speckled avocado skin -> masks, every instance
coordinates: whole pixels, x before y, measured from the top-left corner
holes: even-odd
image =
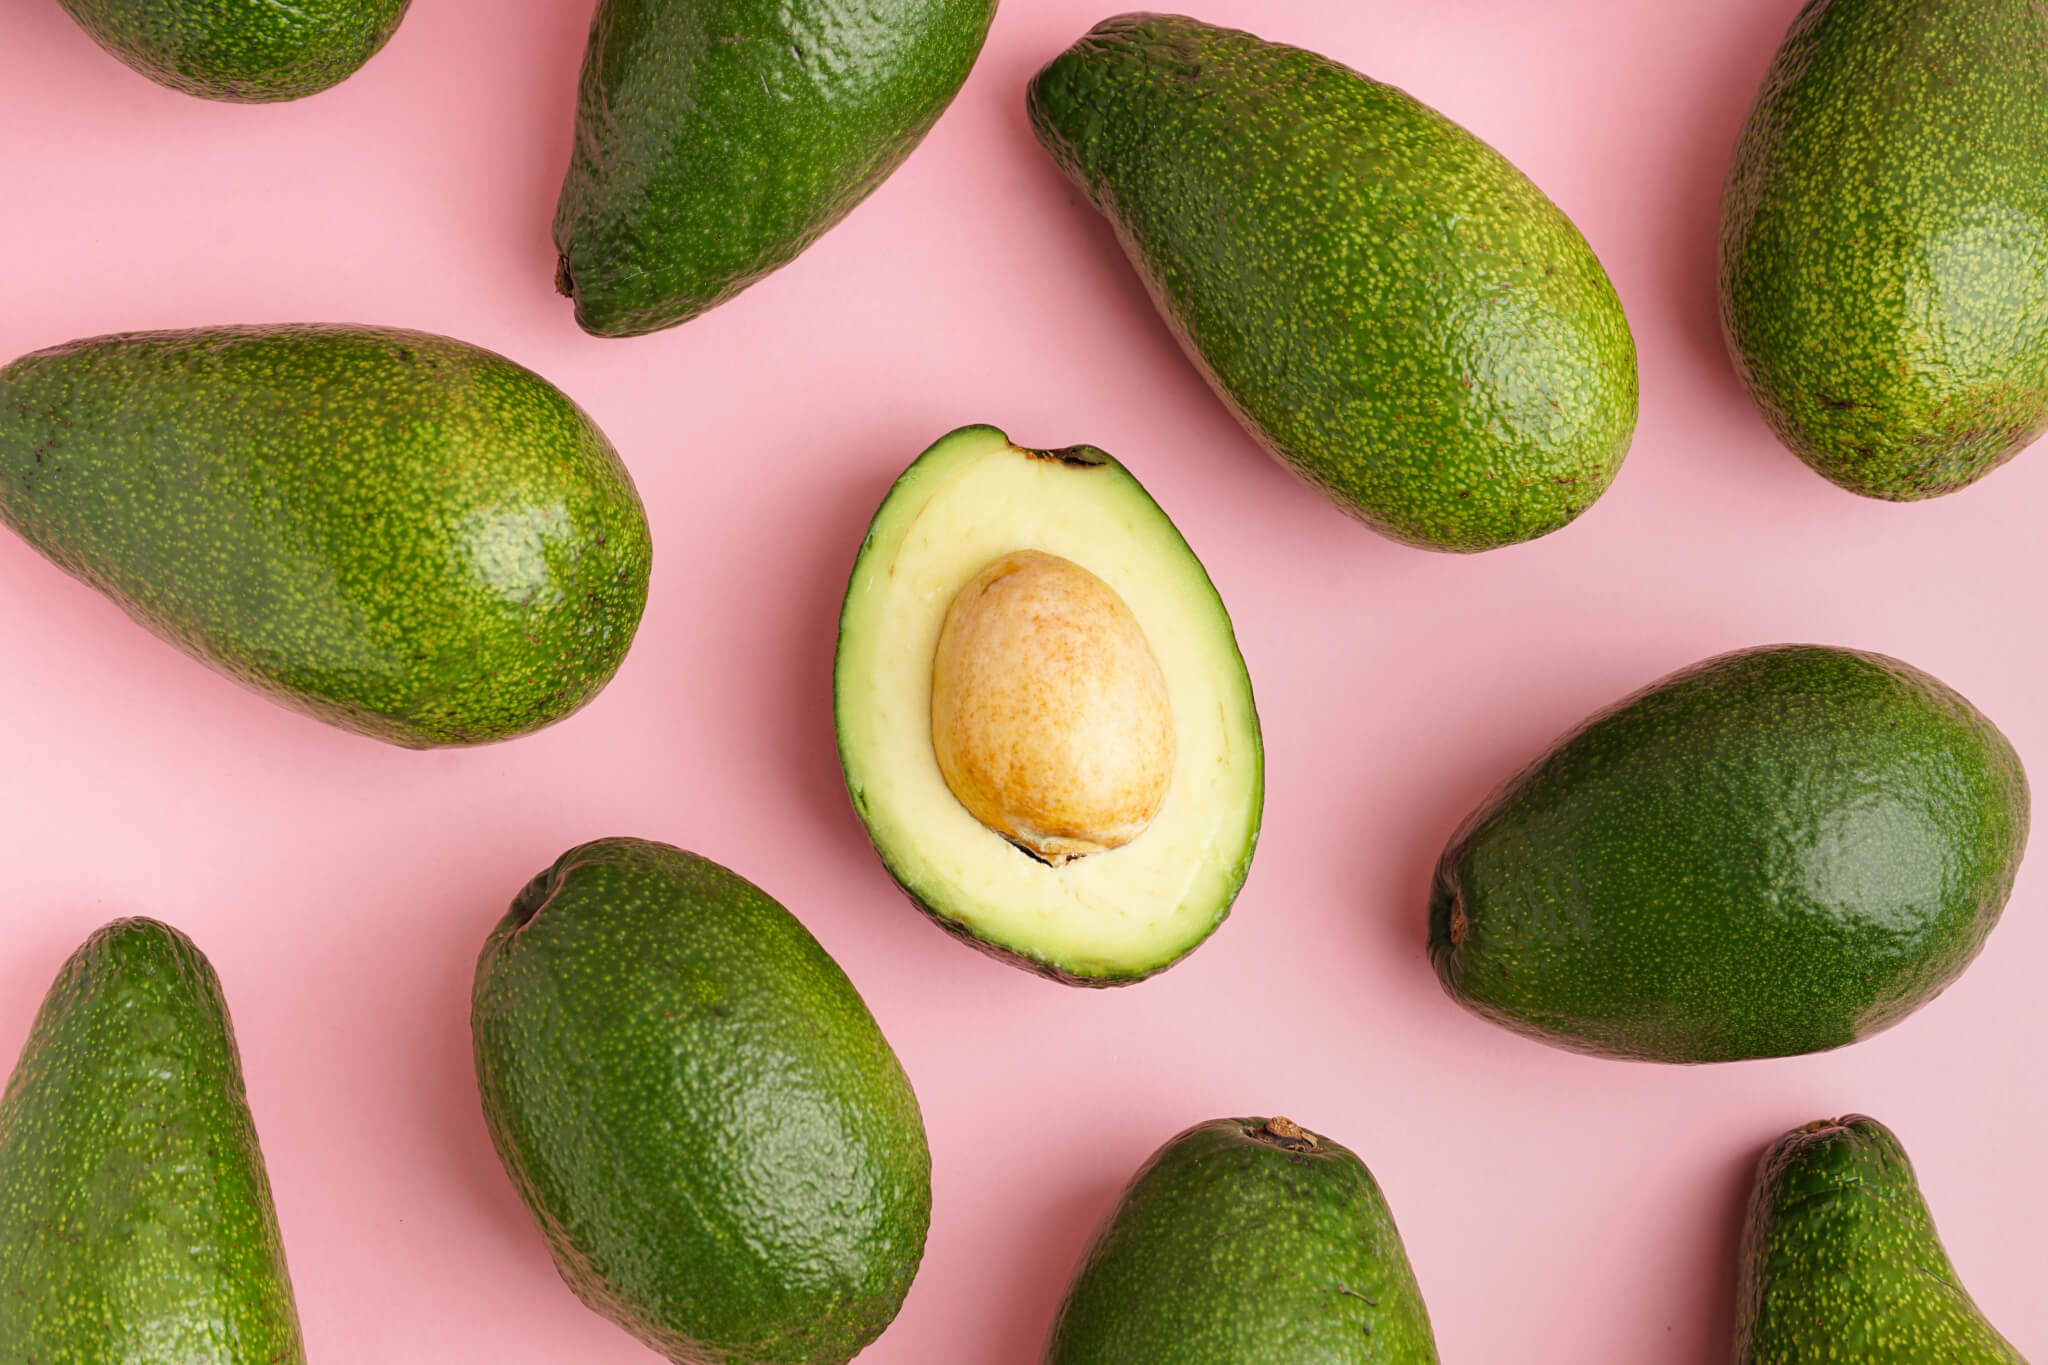
[[[327,326],[227,328],[104,336],[29,355],[0,370],[0,518],[65,570],[107,594],[141,623],[210,665],[290,706],[347,729],[411,747],[480,743],[526,733],[566,716],[594,696],[620,665],[644,607],[651,551],[644,513],[629,477],[602,433],[557,388],[499,356],[447,338],[390,329]]]
[[[1796,1129],[1769,1148],[1760,1164],[1743,1240],[1738,1287],[1735,1365],[2027,1365],[2022,1356],[1989,1325],[1963,1287],[1942,1245],[1906,1154],[1894,1134],[1874,1119],[1853,1115]]]
[[[1947,987],[1979,952],[2008,897],[2027,837],[2030,797],[2019,759],[2001,733],[1964,698],[1926,674],[1885,656],[1832,647],[1789,644],[1728,653],[1679,672],[1597,715],[1489,797],[1459,828],[1438,862],[1430,908],[1430,953],[1447,992],[1480,1015],[1562,1048],[1675,1063],[1803,1054],[1850,1043],[1895,1023]]]
[[[1570,523],[1606,489],[1625,456],[1638,412],[1634,341],[1611,283],[1576,227],[1526,177],[1478,139],[1411,97],[1318,55],[1173,15],[1133,14],[1106,20],[1044,69],[1030,85],[1029,114],[1042,145],[1106,216],[1182,346],[1250,433],[1270,452],[1375,530],[1411,545],[1471,552],[1538,537]]]
[[[1959,490],[2011,458],[2048,425],[2048,12],[2031,0],[1813,0],[1800,12],[1771,66],[1734,152],[1721,222],[1720,291],[1724,330],[1741,380],[1779,438],[1817,472],[1857,494],[1892,500],[1923,499]]]
[[[247,1102],[229,1015],[211,965],[185,935],[156,921],[127,918],[101,928],[66,962],[40,1009],[0,1106],[0,1365],[302,1365],[305,1359],[268,1180]]]
[[[141,0],[61,0],[66,10],[103,48],[140,73],[172,89],[209,99],[248,103],[284,101],[315,94],[344,81],[384,46],[404,16],[409,0]]]
[[[1384,1196],[1362,1161],[1343,1146],[1278,1119],[1231,1118],[1196,1125],[1167,1143],[1142,1167],[1087,1252],[1061,1306],[1043,1358],[1046,1365],[1434,1365],[1438,1357],[1423,1301]]]
[[[564,1278],[584,1302],[674,1361],[698,1365],[837,1365],[871,1342],[895,1317],[920,1261],[930,1218],[930,1159],[919,1109],[898,1061],[849,980],[788,911],[740,876],[666,845],[619,837],[574,848],[526,887],[487,942],[477,964],[471,1021],[484,1113],[500,1157],[540,1226]]]
[[[578,323],[593,334],[615,338],[643,334],[685,322],[788,263],[868,196],[918,145],[956,95],[979,53],[995,13],[996,0],[603,0],[596,13],[582,70],[574,149],[555,217],[559,289],[574,300]]]

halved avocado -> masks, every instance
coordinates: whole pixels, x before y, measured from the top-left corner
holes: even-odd
[[[1132,983],[1165,968],[1199,945],[1224,919],[1250,868],[1263,806],[1263,751],[1250,682],[1225,608],[1201,564],[1163,511],[1120,463],[1094,447],[1024,450],[991,426],[972,426],[947,435],[910,466],[878,509],[854,567],[841,616],[835,671],[835,714],[840,757],[851,799],[886,867],[910,898],[942,927],[995,956],[1069,984],[1102,986]],[[1133,704],[1143,710],[1163,679],[1171,745],[1149,751],[1170,773],[1134,836],[1123,828],[1101,848],[991,828],[957,797],[934,747],[934,671],[942,649],[955,650],[987,584],[1015,564],[1045,565],[1049,555],[1064,575],[1120,598],[1157,667]],[[1046,748],[1044,726],[1082,737],[1077,766],[1098,766],[1097,739],[1121,732],[1104,720],[1101,688],[1066,686],[1070,656],[1090,649],[1087,620],[1071,628],[1034,605],[1030,631],[1008,635],[1010,653],[992,655],[996,688],[1033,669],[1017,659],[1018,641],[1046,640],[1050,672],[1031,725],[1013,726],[1025,748]]]

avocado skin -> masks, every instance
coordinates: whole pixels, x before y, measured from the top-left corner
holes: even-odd
[[[711,862],[666,845],[616,837],[573,848],[521,892],[479,955],[471,1022],[484,1115],[505,1168],[537,1220],[564,1279],[585,1303],[672,1360],[697,1365],[817,1365],[848,1360],[894,1320],[921,1258],[930,1216],[930,1159],[917,1102],[896,1058],[851,983],[802,925],[758,888]]]
[[[2048,14],[2028,0],[1813,0],[1799,14],[1775,58],[1737,144],[1725,194],[1720,237],[1720,296],[1724,329],[1738,375],[1779,439],[1819,474],[1859,495],[1898,501],[1935,497],[1964,487],[2019,453],[2048,423]]]
[[[1061,1306],[1043,1358],[1045,1365],[1433,1365],[1438,1359],[1424,1303],[1384,1197],[1365,1165],[1345,1147],[1311,1133],[1292,1141],[1274,1136],[1263,1118],[1230,1118],[1195,1125],[1164,1145],[1140,1170],[1089,1248]]]
[[[1568,524],[1607,488],[1625,456],[1638,412],[1635,346],[1611,282],[1576,228],[1531,182],[1484,143],[1408,95],[1315,54],[1178,16],[1134,13],[1104,21],[1035,77],[1028,96],[1031,122],[1045,150],[1106,216],[1182,347],[1258,443],[1367,525],[1401,542],[1446,551],[1478,551],[1541,536]]]
[[[152,919],[124,919],[104,926],[67,960],[43,1003],[0,1104],[0,1362],[11,1365],[135,1365],[139,1362],[204,1361],[212,1365],[303,1365],[305,1358],[269,1185],[251,1116],[229,1015],[212,967],[186,936]]]
[[[1735,651],[1683,670],[1597,715],[1489,797],[1459,828],[1438,863],[1430,908],[1430,954],[1447,992],[1479,1015],[1546,1042],[1587,1053],[1673,1062],[1705,1062],[1808,1053],[1850,1043],[1895,1023],[1947,987],[1976,955],[2004,906],[2026,844],[2029,792],[2019,758],[1996,728],[1963,698],[1927,674],[1887,657],[1828,646],[1788,645]]]
[[[344,728],[409,747],[483,743],[525,733],[567,716],[594,696],[621,664],[644,607],[651,550],[645,516],[629,476],[601,432],[557,388],[499,356],[451,339],[395,329],[309,326],[224,328],[104,336],[34,353],[0,370],[0,518],[57,565],[106,594],[164,639],[277,701]]]
[[[1796,1129],[1768,1149],[1760,1164],[1741,1249],[1735,1358],[1737,1365],[1817,1365],[1848,1360],[1870,1365],[2027,1365],[2022,1356],[1989,1325],[1963,1288],[1938,1236],[1907,1155],[1892,1132],[1868,1116],[1853,1115]]]
[[[792,260],[875,190],[919,144],[965,82],[994,18],[996,0],[602,0],[593,22],[581,77],[574,149],[554,221],[559,291],[574,299],[578,324],[594,335],[625,338],[677,325],[717,305]]]
[[[286,101],[318,93],[347,79],[386,44],[404,15],[410,0],[201,0],[61,0],[69,15],[101,46],[136,71],[169,88],[208,99],[246,103]]]

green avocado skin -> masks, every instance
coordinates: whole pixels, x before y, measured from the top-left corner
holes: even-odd
[[[1052,158],[1106,216],[1181,345],[1249,432],[1271,453],[1372,528],[1409,545],[1472,552],[1538,537],[1570,523],[1607,488],[1625,456],[1637,415],[1637,367],[1633,341],[1612,284],[1577,229],[1538,188],[1486,144],[1408,95],[1313,53],[1176,16],[1135,13],[1104,21],[1041,72],[1029,88],[1030,121]]]
[[[1720,296],[1725,335],[1740,378],[1779,438],[1815,471],[1854,493],[1890,500],[1924,499],[1961,489],[2014,456],[2048,425],[2048,13],[2030,0],[1811,0],[1799,14],[1776,56],[1737,144],[1726,188],[1720,234]]]
[[[581,78],[574,147],[554,222],[559,290],[574,299],[578,323],[596,336],[642,335],[687,321],[789,262],[866,198],[918,145],[959,91],[982,47],[996,10],[995,0],[602,0],[593,22]]]
[[[410,0],[173,0],[61,0],[68,13],[103,48],[140,73],[175,90],[213,100],[252,103],[292,100],[324,91],[349,77],[385,45],[401,21]]]
[[[1593,718],[1493,794],[1460,827],[1439,860],[1430,907],[1430,953],[1446,991],[1476,1013],[1537,1039],[1584,1052],[1677,1063],[1803,1054],[1847,1044],[1895,1023],[1947,987],[1977,954],[2005,904],[2026,842],[2030,797],[2019,759],[2001,733],[1963,698],[1927,674],[1884,656],[1825,646],[1787,645],[1737,651],[1682,670]]]
[[[564,717],[591,699],[621,664],[644,607],[651,553],[645,516],[629,476],[600,430],[555,387],[499,356],[448,338],[391,329],[322,326],[223,328],[99,337],[29,355],[0,370],[0,518],[59,566],[108,595],[143,625],[229,676],[328,723],[409,747],[473,744],[520,735]]]
[[[789,912],[744,879],[697,856],[660,844],[616,837],[572,849],[524,889],[487,942],[477,964],[471,1022],[485,1119],[505,1168],[537,1221],[565,1280],[584,1302],[673,1361],[699,1365],[824,1365],[848,1360],[893,1321],[920,1262],[930,1216],[930,1158],[918,1105],[896,1058],[850,981]]]
[[[1043,1358],[1045,1365],[1433,1365],[1439,1359],[1423,1301],[1384,1196],[1364,1164],[1343,1146],[1311,1133],[1282,1139],[1260,1118],[1231,1118],[1195,1125],[1164,1145],[1141,1169],[1086,1253],[1060,1309]]]
[[[211,965],[185,935],[156,921],[127,918],[101,928],[66,962],[42,1005],[0,1104],[0,1365],[303,1365],[305,1357],[268,1180],[247,1102],[229,1014]]]
[[[1907,1155],[1892,1132],[1872,1118],[1853,1115],[1796,1129],[1768,1149],[1760,1164],[1740,1254],[1735,1365],[2026,1365],[2023,1357],[1989,1325],[1962,1286],[1937,1233]]]

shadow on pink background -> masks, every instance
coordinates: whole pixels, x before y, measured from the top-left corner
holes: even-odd
[[[760,881],[809,925],[859,984],[917,1083],[936,1153],[936,1218],[924,1269],[901,1318],[864,1362],[1034,1362],[1073,1260],[1137,1163],[1185,1124],[1226,1114],[1283,1112],[1359,1150],[1390,1194],[1449,1361],[1724,1361],[1740,1209],[1757,1152],[1793,1124],[1858,1108],[1891,1123],[1911,1149],[1964,1282],[2021,1349],[2047,1351],[2048,1190],[2030,1168],[2048,1130],[2037,969],[2048,950],[2037,871],[2028,869],[1983,960],[1940,1001],[1886,1036],[1833,1055],[1692,1071],[1587,1060],[1521,1041],[1464,1014],[1438,991],[1423,950],[1427,872],[1450,829],[1481,795],[1589,711],[1686,662],[1744,644],[1812,639],[1897,653],[1969,694],[2047,774],[2040,534],[2048,456],[2030,455],[1962,495],[1903,508],[1831,489],[1775,445],[1732,381],[1712,308],[1713,233],[1726,152],[1795,0],[1699,7],[1210,0],[1196,12],[1325,51],[1434,104],[1502,149],[1574,216],[1615,276],[1641,348],[1644,411],[1629,465],[1582,522],[1542,542],[1469,559],[1396,548],[1346,521],[1255,451],[1184,363],[1100,224],[1037,151],[1022,116],[1023,82],[1110,7],[1011,0],[961,101],[899,176],[797,264],[697,323],[635,342],[587,339],[552,292],[548,222],[566,151],[588,0],[420,0],[390,48],[341,89],[289,107],[217,107],[157,89],[97,51],[50,0],[21,0],[0,19],[0,134],[15,198],[0,230],[9,276],[0,358],[98,331],[235,322],[343,320],[423,327],[493,346],[561,383],[614,437],[646,497],[657,540],[653,599],[617,683],[579,717],[532,738],[475,752],[408,754],[325,729],[244,693],[155,641],[10,537],[0,539],[0,633],[15,714],[0,735],[0,824],[11,879],[0,917],[0,1062],[10,1057],[61,958],[105,918],[149,912],[185,927],[214,958],[233,1006],[314,1359],[640,1362],[652,1356],[568,1295],[489,1150],[473,1093],[465,1019],[473,954],[518,886],[572,842],[622,832],[679,842]],[[1091,441],[1120,455],[1176,519],[1229,602],[1259,696],[1270,763],[1263,845],[1233,920],[1185,965],[1131,991],[1071,992],[982,959],[925,925],[882,874],[838,786],[828,684],[839,595],[868,517],[889,482],[931,439],[978,420],[1039,446]]]

